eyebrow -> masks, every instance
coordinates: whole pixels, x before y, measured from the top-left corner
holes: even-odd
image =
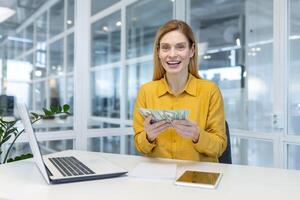
[[[174,45],[183,44],[188,44],[185,42],[179,42],[181,43],[177,43]],[[160,45],[171,45],[168,43],[160,43]]]

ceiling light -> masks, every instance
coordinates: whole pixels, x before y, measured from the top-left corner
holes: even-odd
[[[71,25],[73,23],[72,20],[67,20],[67,24]]]
[[[102,29],[104,31],[108,31],[108,27],[107,26],[103,26]]]
[[[121,21],[117,21],[119,22],[116,22],[116,26],[121,26],[122,25]]]
[[[237,38],[236,40],[236,44],[237,46],[241,46],[241,43],[240,38]]]
[[[14,15],[15,14],[15,10],[9,9],[11,8],[4,7],[0,7],[0,23],[1,23],[6,20],[10,17]]]

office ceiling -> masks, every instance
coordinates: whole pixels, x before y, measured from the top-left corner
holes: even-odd
[[[0,24],[0,41],[5,38],[10,31],[14,30],[21,24],[29,17],[41,6],[48,0],[0,0],[0,7],[7,7],[15,10],[16,12],[13,16],[8,19]]]

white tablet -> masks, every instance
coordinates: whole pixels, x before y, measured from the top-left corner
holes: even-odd
[[[191,171],[185,171],[175,182],[176,185],[190,186],[206,188],[213,189],[215,189],[218,185],[221,179],[222,175],[221,173],[211,172],[197,171],[193,171],[189,170]]]

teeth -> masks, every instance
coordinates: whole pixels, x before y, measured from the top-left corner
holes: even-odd
[[[169,64],[179,64],[181,62],[179,61],[177,62],[166,62]]]

